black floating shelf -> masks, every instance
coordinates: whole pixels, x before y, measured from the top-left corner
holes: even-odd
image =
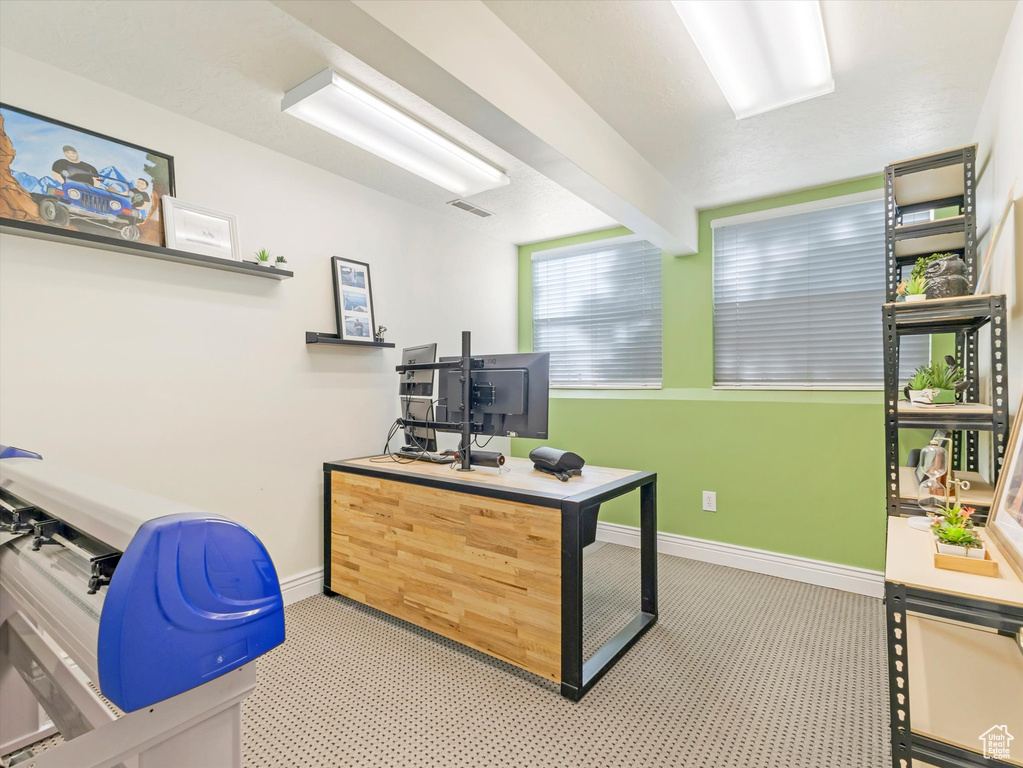
[[[0,218],[0,232],[32,237],[53,242],[74,244],[97,249],[228,271],[281,281],[295,276],[292,271],[273,267],[265,267],[249,262],[242,262],[166,248],[143,243],[113,240],[104,236],[70,230],[58,231],[49,227],[29,222]]]
[[[330,334],[307,331],[305,335],[306,344],[324,344],[355,347],[382,348],[395,348],[395,343],[379,342],[364,342],[341,339],[337,334]]]

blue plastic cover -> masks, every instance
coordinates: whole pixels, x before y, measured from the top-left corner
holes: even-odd
[[[283,602],[275,567],[261,542],[244,527],[227,519],[199,514],[180,514],[154,519],[142,525],[123,554],[111,580],[101,614],[98,642],[99,685],[103,694],[125,711],[132,711],[189,690],[249,662],[285,641]]]
[[[33,458],[40,459],[43,457],[40,454],[22,449],[12,446],[0,445],[0,459],[13,458]]]

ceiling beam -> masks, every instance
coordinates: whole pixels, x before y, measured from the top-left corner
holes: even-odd
[[[697,219],[695,207],[585,102],[552,69],[479,0],[393,0],[386,2],[319,0],[274,0],[274,4],[313,30],[667,252],[678,255],[697,251]]]

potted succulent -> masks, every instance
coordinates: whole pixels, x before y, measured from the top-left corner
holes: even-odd
[[[985,560],[985,546],[983,541],[975,531],[971,517],[974,510],[957,503],[952,506],[942,508],[935,516],[932,528],[935,537],[937,550],[939,554]]]
[[[905,300],[908,302],[915,302],[927,300],[926,289],[928,281],[926,277],[921,276],[919,277],[912,277],[907,280],[905,284]]]
[[[936,362],[928,366],[921,366],[911,377],[904,390],[904,394],[910,402],[918,404],[952,404],[956,402],[957,396],[963,393],[969,386],[969,382],[953,357],[949,354],[944,360]]]
[[[286,269],[290,268],[286,259],[283,255],[278,255],[273,262],[273,266],[279,268]]]
[[[262,266],[268,267],[272,265],[272,255],[270,251],[264,248],[255,252],[254,256],[256,263]]]

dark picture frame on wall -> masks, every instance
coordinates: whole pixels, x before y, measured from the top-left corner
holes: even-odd
[[[176,193],[173,156],[161,152],[0,102],[0,220],[26,223],[72,236],[82,233],[122,243],[134,242],[161,247],[165,244],[160,200]]]
[[[331,260],[335,307],[338,335],[341,340],[362,343],[375,343],[375,319],[370,271],[369,264],[350,259],[334,256]]]

